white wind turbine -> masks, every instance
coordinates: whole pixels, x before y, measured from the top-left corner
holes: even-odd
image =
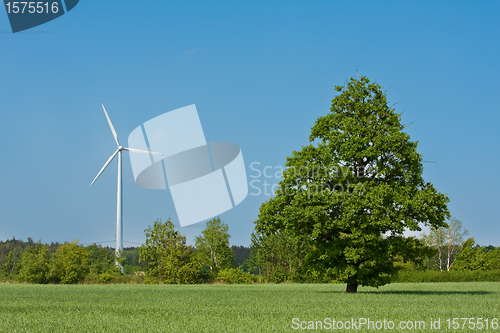
[[[146,154],[167,155],[159,153],[131,148],[123,147],[119,144],[116,132],[106,111],[102,103],[101,104],[110,127],[112,133],[117,144],[117,149],[110,157],[106,162],[90,185],[91,187],[93,184],[112,161],[117,154],[118,156],[118,174],[117,197],[117,209],[116,232],[116,244],[115,251],[118,256],[118,252],[123,250],[123,234],[122,230],[123,225],[122,216],[122,151],[125,150],[132,152],[142,153]]]

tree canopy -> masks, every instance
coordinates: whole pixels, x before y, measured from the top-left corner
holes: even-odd
[[[157,282],[175,284],[184,284],[201,282],[202,278],[201,272],[202,262],[199,254],[194,252],[192,246],[186,244],[186,237],[182,235],[179,231],[176,231],[174,225],[169,219],[163,223],[159,220],[155,221],[153,227],[149,226],[145,231],[146,241],[139,249],[139,262],[145,261],[146,267],[146,282],[153,283]]]
[[[363,76],[358,79],[352,78],[343,86],[336,86],[335,90],[339,93],[332,101],[330,113],[318,119],[312,128],[309,144],[286,159],[286,169],[275,196],[261,206],[255,231],[270,234],[287,229],[296,237],[310,236],[314,245],[306,257],[309,267],[340,282],[347,282],[347,292],[356,292],[358,285],[377,286],[390,282],[390,278],[396,271],[393,260],[396,255],[402,256],[404,260],[417,261],[428,255],[428,248],[418,239],[402,235],[405,230],[420,231],[423,224],[436,228],[447,226],[444,220],[450,216],[447,206],[448,197],[438,192],[431,183],[425,182],[422,177],[423,168],[421,155],[417,151],[417,145],[404,130],[400,115],[389,105],[380,85]]]
[[[228,230],[228,225],[222,222],[219,217],[216,217],[206,222],[206,228],[202,231],[202,235],[195,238],[195,243],[196,251],[200,253],[204,260],[205,265],[209,268],[210,272],[216,275],[220,270],[231,267],[233,263],[233,253],[229,245],[229,240],[230,236]]]

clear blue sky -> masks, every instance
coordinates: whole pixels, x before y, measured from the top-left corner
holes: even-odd
[[[499,178],[495,168],[499,165],[500,75],[500,2],[420,1],[98,1],[82,0],[71,12],[53,21],[25,32],[12,34],[5,10],[0,7],[0,143],[0,239],[32,237],[43,242],[80,240],[82,244],[114,240],[116,212],[116,160],[93,186],[88,186],[116,146],[100,106],[104,102],[121,141],[125,143],[131,131],[144,122],[165,112],[196,103],[207,141],[225,141],[240,144],[249,176],[257,174],[249,168],[251,163],[260,162],[260,168],[284,165],[285,157],[308,143],[309,132],[316,118],[326,114],[335,95],[334,87],[359,72],[383,85],[405,123],[413,123],[407,130],[423,157],[437,163],[425,165],[424,178],[450,197],[450,211],[480,244],[500,246]],[[128,155],[124,152],[124,246],[136,246],[144,241],[143,230],[157,219],[177,218],[169,192],[142,189],[135,185]],[[229,225],[232,245],[248,245],[260,204],[270,197],[250,195],[237,207],[220,216]],[[204,224],[179,229],[192,241]],[[261,177],[259,181],[274,184],[278,179]]]

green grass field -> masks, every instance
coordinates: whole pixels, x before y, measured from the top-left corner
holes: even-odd
[[[472,282],[468,283],[439,283],[391,284],[378,289],[363,287],[359,288],[357,294],[344,294],[345,285],[323,284],[237,285],[48,285],[0,284],[0,331],[5,332],[272,332],[301,331],[293,328],[293,318],[297,318],[295,328],[304,320],[303,327],[307,327],[310,321],[322,321],[326,318],[344,321],[368,317],[371,321],[392,321],[395,325],[394,329],[366,329],[366,324],[362,329],[334,330],[349,332],[396,331],[400,321],[410,322],[425,321],[425,329],[405,330],[416,332],[438,332],[454,331],[447,329],[446,318],[482,318],[483,329],[463,329],[461,319],[459,332],[500,332],[500,328],[491,329],[491,319],[500,317],[500,282]],[[429,328],[431,319],[441,318],[441,330]],[[485,326],[485,318],[489,319],[489,330]]]

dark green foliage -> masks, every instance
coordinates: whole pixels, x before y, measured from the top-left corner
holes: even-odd
[[[109,248],[108,247],[104,248],[100,245],[93,244],[86,247],[86,249],[89,253],[89,273],[92,274],[97,275],[108,272],[108,273],[117,272],[117,266],[115,263],[115,257],[114,250]]]
[[[333,99],[330,113],[315,122],[310,138],[311,143],[287,158],[285,170],[275,196],[261,206],[256,226],[257,232],[269,235],[285,230],[298,238],[308,237],[313,241],[312,248],[306,258],[309,270],[320,277],[348,283],[356,289],[357,285],[370,286],[380,286],[390,282],[390,276],[396,273],[398,268],[394,263],[396,256],[402,256],[405,261],[420,260],[428,254],[428,248],[417,238],[404,238],[404,230],[420,231],[422,224],[436,228],[447,226],[444,220],[450,216],[447,206],[448,198],[436,190],[431,183],[424,182],[422,175],[423,169],[421,156],[417,151],[417,142],[411,141],[402,124],[400,114],[390,107],[380,85],[371,82],[365,76],[358,79],[351,78],[345,86],[337,86],[336,91],[341,93]]]
[[[236,267],[240,267],[244,270],[242,271],[248,272],[248,266],[247,261],[250,257],[251,255],[251,251],[249,247],[232,245],[231,248],[233,255],[234,264]]]
[[[2,270],[2,274],[7,277],[17,273],[16,269],[16,265],[21,255],[26,248],[30,248],[35,249],[35,244],[32,238],[28,238],[27,243],[21,240],[17,240],[14,236],[12,240],[8,240],[4,242],[0,242],[0,264],[4,267]]]
[[[35,248],[36,244],[30,236],[27,241],[18,240],[14,236],[12,240],[0,241],[0,266],[5,263],[5,259],[9,252],[12,252],[14,262],[19,258],[21,253],[27,248]],[[60,244],[56,242],[52,242],[51,244],[46,244],[48,247],[48,253],[52,255]]]
[[[132,274],[139,271],[143,271],[144,269],[144,263],[139,263],[139,248],[135,247],[129,247],[123,249],[123,255],[125,259],[125,262],[123,267],[124,269],[124,273],[127,274]]]
[[[27,249],[35,250],[36,245],[31,237],[26,241],[18,240],[13,236],[12,240],[0,241],[0,277],[8,279],[15,279],[20,269],[20,263],[18,262],[21,257],[22,253]],[[56,242],[57,243],[45,244],[43,245],[47,247],[49,256],[54,253],[57,248],[60,244]]]
[[[89,255],[88,272],[84,279],[86,283],[109,283],[115,280],[121,275],[120,267],[115,264],[115,254],[114,249],[107,247],[103,247],[100,245],[94,244],[88,246],[85,248]]]
[[[14,271],[15,266],[14,257],[14,256],[11,250],[4,258],[3,263],[0,267],[0,277],[5,278],[11,277]]]

